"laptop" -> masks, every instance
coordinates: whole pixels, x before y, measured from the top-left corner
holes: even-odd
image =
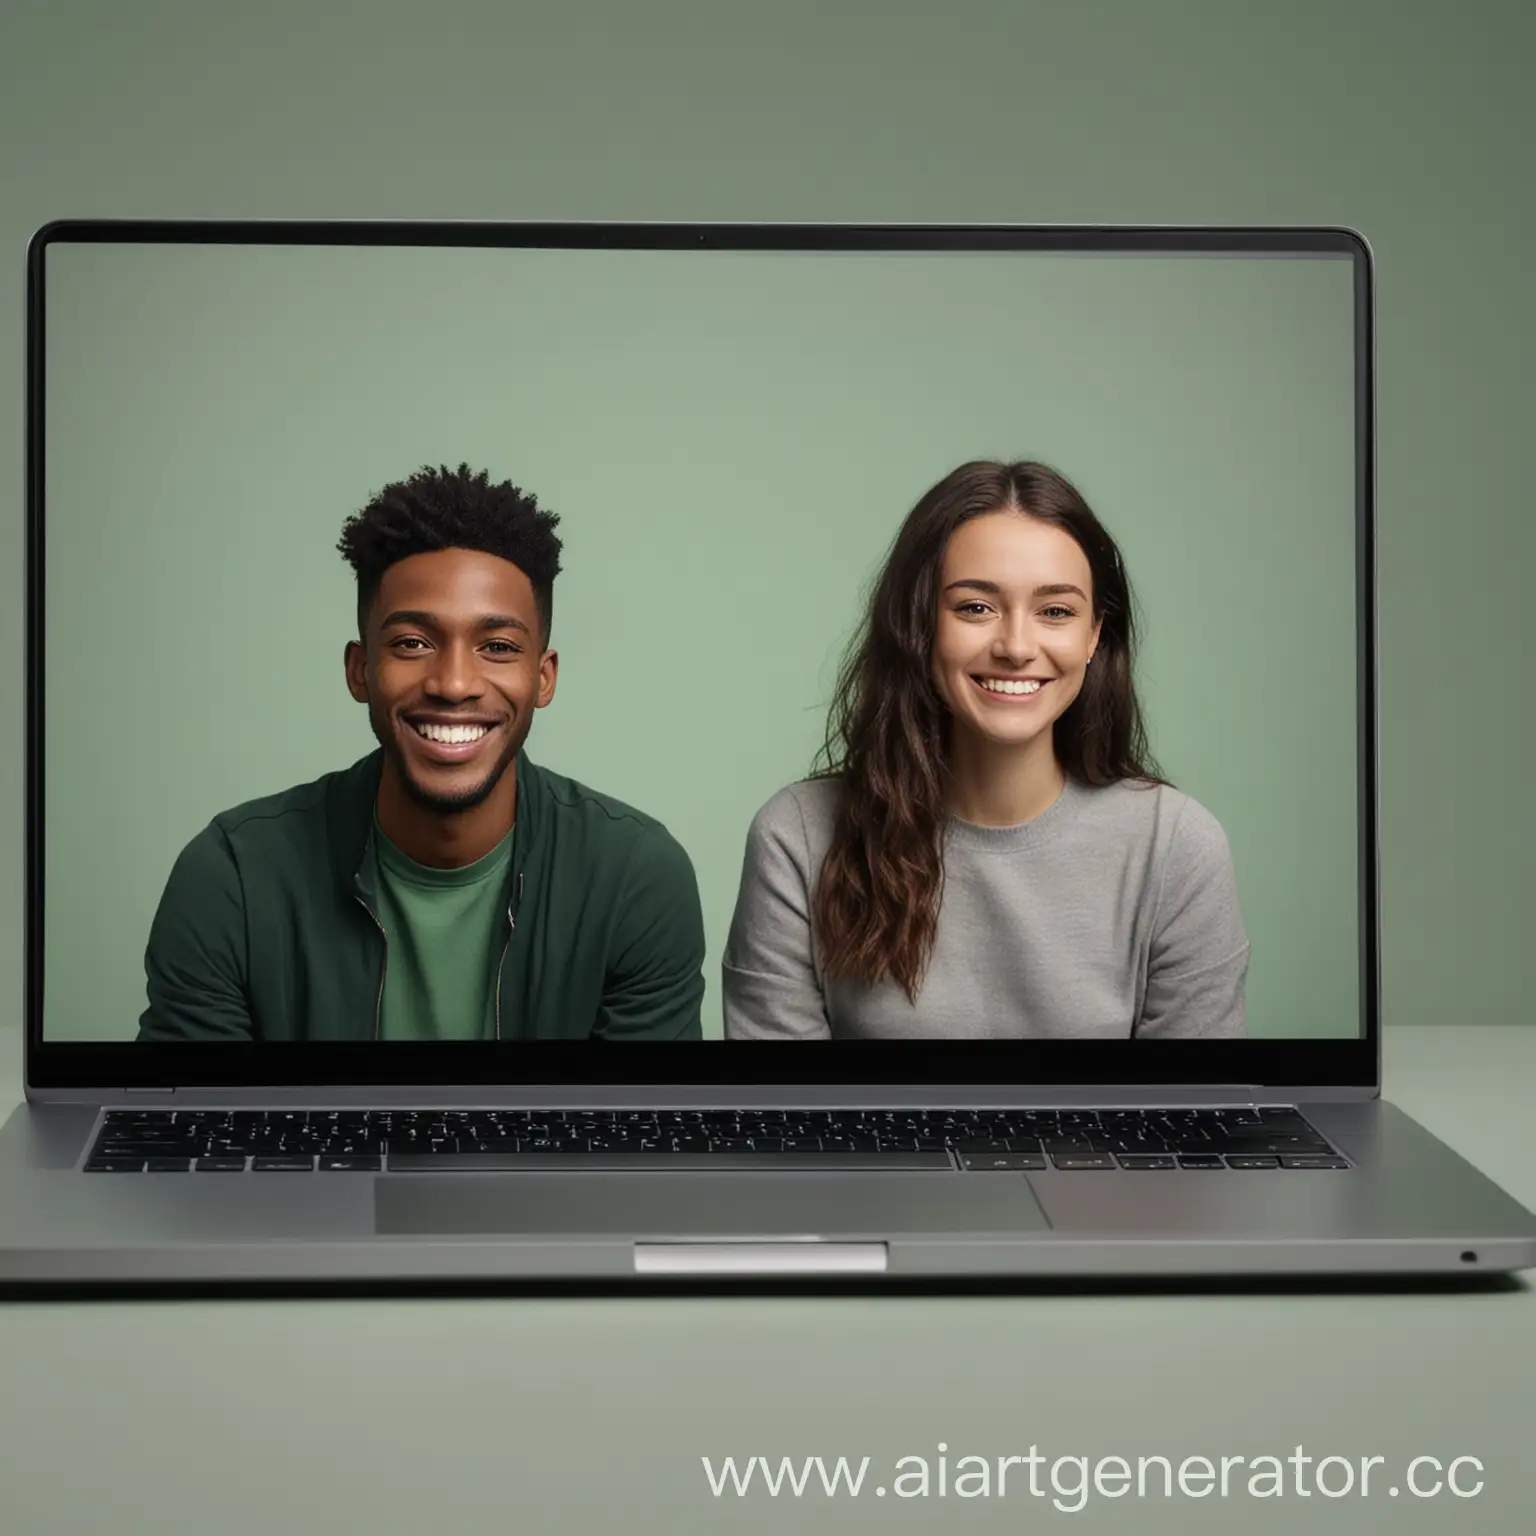
[[[1472,1276],[1536,1265],[1536,1217],[1381,1095],[1371,252],[1349,229],[63,221],[34,235],[28,269],[25,1099],[0,1128],[0,1282],[50,1285],[798,1279],[841,1281],[1413,1274]]]

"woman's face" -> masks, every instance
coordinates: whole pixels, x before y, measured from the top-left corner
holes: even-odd
[[[942,565],[932,667],[934,683],[960,728],[998,746],[1023,746],[1041,739],[1050,742],[1052,726],[1077,696],[1100,633],[1092,614],[1092,575],[1085,553],[1068,533],[1026,515],[1003,511],[972,518],[951,536]]]

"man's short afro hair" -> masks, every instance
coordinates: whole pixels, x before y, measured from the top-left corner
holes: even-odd
[[[463,463],[455,470],[425,466],[406,480],[385,486],[366,506],[346,520],[337,548],[357,574],[359,635],[365,635],[367,613],[377,595],[384,572],[395,563],[416,554],[454,548],[490,553],[517,565],[527,576],[533,588],[545,646],[552,626],[552,584],[560,569],[561,542],[554,532],[559,516],[539,509],[536,497],[507,481],[492,485],[485,470],[475,474]]]

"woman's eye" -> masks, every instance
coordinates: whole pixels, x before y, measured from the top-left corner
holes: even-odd
[[[987,605],[978,601],[974,601],[959,605],[956,611],[960,613],[985,613],[987,611]]]
[[[1048,617],[1068,619],[1074,617],[1074,610],[1060,605],[1053,605],[1044,610]]]

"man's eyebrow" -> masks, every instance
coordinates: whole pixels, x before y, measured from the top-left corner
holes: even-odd
[[[435,630],[441,627],[437,616],[427,611],[401,609],[390,612],[380,623],[381,629],[399,625],[411,625]],[[477,622],[477,628],[482,631],[513,629],[531,635],[532,631],[524,621],[513,616],[491,614],[481,616]]]
[[[1030,595],[1034,598],[1045,596],[1074,594],[1087,603],[1087,594],[1074,584],[1066,583],[1054,583],[1036,586]],[[946,591],[962,588],[980,591],[992,595],[1001,595],[1002,589],[997,583],[984,580],[966,578],[949,583],[946,587]]]

